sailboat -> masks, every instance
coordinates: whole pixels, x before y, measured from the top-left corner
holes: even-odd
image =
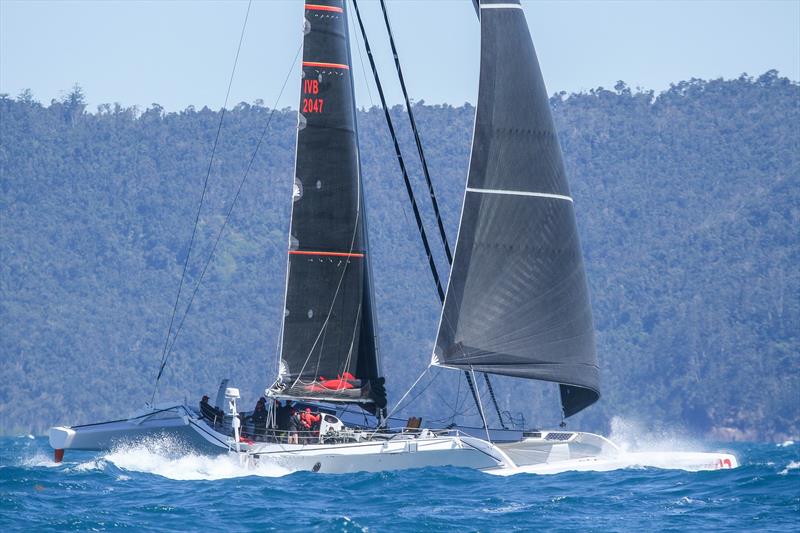
[[[490,432],[480,395],[472,388],[484,424],[483,433],[456,428],[426,428],[413,416],[403,427],[391,427],[378,343],[364,189],[361,176],[346,2],[342,0],[309,0],[305,4],[301,89],[279,362],[274,382],[264,392],[269,399],[263,428],[249,427],[253,414],[238,412],[239,390],[222,382],[215,402],[197,407],[178,403],[153,406],[127,419],[80,426],[51,428],[49,439],[59,461],[66,449],[102,449],[122,441],[168,432],[209,450],[230,453],[247,466],[270,460],[290,470],[336,473],[444,466],[468,467],[496,474],[613,468],[632,462],[613,442],[600,435],[563,429]],[[540,69],[522,8],[517,0],[482,0],[476,3],[481,28],[480,82],[471,153],[457,239],[430,365],[465,372],[473,385],[479,373],[558,383],[564,418],[590,407],[601,397],[591,307],[571,195]],[[738,467],[737,457],[724,453],[673,453],[662,456],[657,467],[711,469]],[[372,426],[347,421],[347,410],[354,405],[375,418]],[[315,422],[306,429],[286,426],[285,419],[306,414]]]

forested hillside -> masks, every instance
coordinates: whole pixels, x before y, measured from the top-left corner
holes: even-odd
[[[800,85],[770,72],[756,78],[679,82],[660,95],[631,91],[621,82],[612,90],[598,89],[585,94],[556,94],[551,100],[574,197],[591,290],[603,382],[603,399],[569,422],[569,427],[605,431],[614,415],[655,427],[672,425],[713,438],[778,439],[800,435],[800,115]],[[168,113],[155,103],[145,110],[104,104],[90,111],[79,89],[45,106],[28,93],[0,98],[0,433],[41,432],[54,423],[78,423],[125,416],[150,399],[220,115],[207,108]],[[277,110],[213,260],[177,340],[157,397],[196,400],[227,376],[242,389],[248,405],[274,377],[282,303],[292,176],[296,112]],[[438,315],[438,303],[380,108],[359,113],[359,131],[377,295],[381,349],[390,403],[396,402],[429,362]],[[178,317],[179,321],[271,110],[243,102],[226,113]],[[473,106],[430,106],[417,102],[415,111],[451,242],[455,239],[474,116]],[[469,419],[474,410],[457,373],[433,371],[422,383],[417,404],[400,415],[423,414],[430,420]],[[555,386],[496,378],[495,387],[501,407],[535,425],[560,422]],[[393,110],[419,197],[424,197],[424,185],[403,108]],[[429,206],[424,212],[431,237],[436,233]],[[447,273],[439,246],[438,265]]]

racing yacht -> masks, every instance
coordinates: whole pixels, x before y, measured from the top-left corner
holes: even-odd
[[[223,381],[213,405],[191,406],[178,403],[154,406],[128,419],[90,425],[52,428],[49,439],[60,460],[64,449],[102,449],[121,441],[167,432],[202,448],[233,455],[247,466],[269,461],[291,470],[339,473],[444,466],[466,467],[500,475],[614,468],[647,460],[624,453],[604,436],[576,431],[491,429],[476,383],[482,374],[490,391],[489,374],[557,383],[565,419],[589,407],[601,397],[591,307],[571,195],[542,75],[524,14],[518,0],[482,0],[476,3],[481,35],[479,91],[470,159],[456,243],[446,290],[442,290],[432,259],[431,266],[443,304],[430,366],[465,373],[484,426],[480,428],[426,428],[416,416],[398,425],[390,415],[379,353],[363,183],[360,164],[347,10],[345,0],[307,0],[304,6],[303,49],[291,215],[279,360],[275,380],[266,390],[267,420],[253,423],[253,414],[238,411],[239,390]],[[658,467],[700,470],[737,467],[736,456],[724,453],[674,453],[662,455]],[[304,427],[286,423],[306,413],[315,421]],[[429,259],[430,248],[415,203],[414,210]],[[413,197],[395,137],[395,147],[412,201]],[[364,422],[356,422],[352,409],[364,414]],[[356,1],[352,2],[368,47]]]

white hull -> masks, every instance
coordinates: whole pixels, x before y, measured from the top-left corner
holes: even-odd
[[[714,470],[739,467],[735,456],[724,453],[679,452],[649,453],[625,453],[604,437],[590,433],[551,431],[540,432],[540,436],[511,443],[491,443],[483,439],[457,434],[437,435],[424,431],[420,434],[398,434],[387,440],[356,443],[292,445],[269,443],[259,443],[245,447],[239,452],[230,452],[252,467],[265,460],[290,471],[309,471],[329,473],[369,472],[443,466],[450,466],[477,469],[494,475],[535,474],[551,474],[568,471],[601,471],[638,466],[690,470]]]
[[[197,422],[198,414],[182,404],[167,404],[137,413],[127,419],[71,427],[65,426],[54,427],[49,430],[49,443],[54,450],[81,450],[96,451],[109,450],[117,446],[131,443],[154,437],[167,436],[174,440],[203,451],[225,451],[227,447],[224,440],[216,446],[209,445],[208,440],[200,437],[197,430],[192,427]]]
[[[253,466],[266,461],[291,471],[311,471],[325,473],[346,473],[364,471],[371,472],[433,467],[450,466],[483,470],[501,465],[504,457],[484,441],[470,437],[432,437],[402,438],[386,441],[376,441],[323,445],[258,444],[238,454],[242,460]]]
[[[542,475],[559,473],[571,471],[609,471],[627,468],[650,468],[673,469],[689,471],[721,470],[735,468],[739,466],[737,458],[733,454],[712,452],[625,452],[615,457],[590,457],[519,466],[515,468],[499,468],[485,471],[491,474],[505,476],[525,473]]]
[[[496,443],[456,432],[434,432],[428,431],[386,434],[350,432],[348,442],[296,444],[265,442],[235,444],[231,437],[219,432],[206,423],[197,412],[187,406],[173,404],[139,413],[129,419],[74,427],[55,427],[50,430],[50,445],[57,450],[103,450],[153,437],[167,436],[188,446],[209,453],[231,453],[250,466],[270,462],[290,471],[310,471],[328,473],[370,472],[446,466],[476,469],[495,475],[511,475],[521,473],[549,474],[575,470],[611,470],[628,467],[645,466],[669,469],[712,470],[738,467],[736,456],[724,453],[675,452],[651,453],[625,453],[604,437],[588,433],[557,431],[541,431],[516,442]]]

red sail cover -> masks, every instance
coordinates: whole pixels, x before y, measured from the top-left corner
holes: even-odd
[[[376,347],[363,191],[361,180],[355,116],[355,107],[345,3],[340,0],[319,0],[305,3],[303,59],[296,156],[284,316],[282,327],[279,378],[274,389],[282,395],[300,398],[359,403],[372,412],[386,404]]]
[[[481,54],[479,92],[469,173],[456,248],[432,363],[445,366],[559,383],[565,417],[576,413],[599,399],[599,380],[590,303],[573,206],[541,72],[522,8],[515,0],[481,0],[480,5],[481,31]]]

